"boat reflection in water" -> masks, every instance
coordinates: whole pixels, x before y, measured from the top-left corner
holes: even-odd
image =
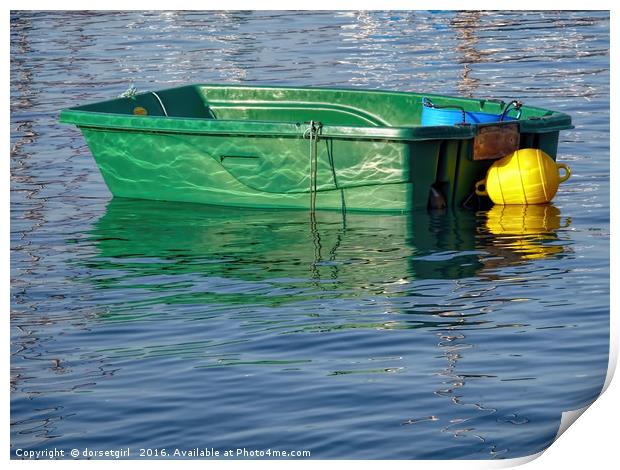
[[[124,199],[113,199],[88,236],[97,248],[97,255],[87,261],[88,266],[95,269],[93,281],[102,287],[131,287],[132,281],[142,279],[136,287],[145,288],[144,278],[154,276],[198,276],[212,281],[202,283],[203,290],[194,289],[176,296],[176,302],[207,300],[211,297],[236,301],[261,300],[266,302],[295,301],[295,294],[306,295],[311,291],[325,291],[344,296],[390,294],[392,285],[426,279],[459,279],[476,276],[486,277],[486,271],[562,254],[566,247],[557,241],[556,231],[562,227],[560,210],[552,205],[522,206],[495,206],[487,212],[453,211],[432,213],[386,214],[318,212],[312,220],[305,211],[263,210]],[[159,289],[163,284],[153,282],[153,289],[166,291],[172,286]],[[96,276],[97,272],[108,271],[111,275]]]

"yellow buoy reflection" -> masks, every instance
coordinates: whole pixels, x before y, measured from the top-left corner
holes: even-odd
[[[563,252],[563,246],[548,243],[557,238],[554,232],[561,228],[565,228],[571,223],[568,219],[563,227],[562,225],[560,209],[550,204],[542,205],[495,205],[487,213],[486,230],[497,237],[497,246],[515,251],[526,259],[537,259],[542,258]]]

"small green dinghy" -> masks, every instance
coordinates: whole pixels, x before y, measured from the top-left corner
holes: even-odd
[[[437,198],[449,206],[460,206],[471,199],[476,181],[483,178],[492,162],[519,148],[539,148],[555,159],[560,130],[571,128],[571,118],[566,114],[529,106],[492,100],[458,98],[416,93],[347,89],[264,87],[227,85],[192,85],[153,92],[127,93],[121,98],[65,109],[60,114],[60,121],[77,125],[81,130],[112,194],[119,197],[253,207],[404,211],[426,207]]]

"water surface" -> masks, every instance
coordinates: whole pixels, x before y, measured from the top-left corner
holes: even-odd
[[[312,458],[509,458],[530,454],[547,447],[555,435],[562,411],[582,407],[596,398],[606,375],[609,337],[609,14],[594,12],[160,12],[147,13],[13,12],[11,16],[11,456],[16,449],[131,449],[135,458],[140,448],[190,449],[194,447],[309,450]],[[571,114],[576,128],[562,133],[558,157],[574,169],[551,206],[404,215],[318,212],[315,225],[304,211],[269,211],[112,199],[78,130],[57,123],[59,109],[117,96],[132,83],[141,91],[194,82],[365,87],[520,100]]]

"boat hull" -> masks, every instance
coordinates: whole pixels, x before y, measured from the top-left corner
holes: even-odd
[[[300,92],[309,93],[307,89],[248,88],[237,94],[220,87],[213,88],[221,94],[215,98],[207,86],[199,89],[206,95],[204,112],[194,108],[192,117],[154,115],[157,109],[144,94],[128,102],[127,109],[138,105],[151,111],[146,117],[118,111],[125,103],[122,99],[103,103],[100,110],[96,104],[63,111],[61,120],[77,124],[84,136],[111,193],[118,197],[262,208],[286,208],[309,209],[314,201],[317,209],[381,211],[408,211],[427,207],[431,186],[439,191],[448,205],[461,205],[472,193],[476,181],[483,178],[492,161],[475,161],[472,156],[476,126],[416,126],[420,111],[418,104],[420,95],[405,93],[340,90],[342,97],[353,92],[355,100],[341,98],[346,105],[322,103],[335,98],[335,90],[315,90],[317,98],[311,103],[300,101]],[[570,117],[554,127],[548,121],[521,124],[520,145],[540,148],[555,158],[559,129],[570,127]],[[358,102],[365,97],[378,103],[382,92],[384,101],[399,107],[401,115],[391,118],[384,109],[382,116],[362,110]],[[259,121],[238,119],[245,116],[251,118],[291,119],[298,116],[300,121]],[[171,96],[164,90],[157,95],[171,103]],[[314,135],[310,122],[301,119],[316,116]],[[412,117],[408,118],[401,111],[410,106]]]

